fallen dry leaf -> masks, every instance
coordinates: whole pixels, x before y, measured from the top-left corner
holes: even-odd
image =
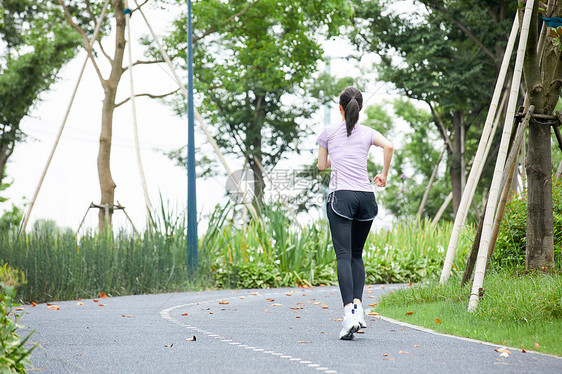
[[[105,292],[100,292],[98,296],[100,298],[109,298]]]
[[[443,322],[439,319],[434,320],[439,324],[440,324]]]
[[[22,311],[25,309],[21,307],[18,307],[14,309],[17,311]]]
[[[187,314],[189,313],[183,313],[180,315],[185,316],[189,315]]]
[[[339,318],[341,319],[334,319],[334,321],[343,321],[343,319]]]
[[[305,309],[303,307],[291,307],[292,310],[298,310]]]
[[[328,309],[330,308],[326,305],[324,305],[323,304],[322,309]]]
[[[406,312],[405,315],[411,315],[415,312],[411,311],[410,312]]]
[[[276,303],[272,304],[272,306],[283,306],[283,305],[279,303]]]
[[[527,352],[523,347],[522,352],[523,353],[527,353]]]
[[[244,296],[240,296],[240,299],[245,299],[245,297]]]
[[[103,307],[107,305],[105,304],[100,304],[102,303],[98,304],[98,306]]]
[[[409,354],[409,352],[407,351],[399,351],[398,354]]]
[[[359,334],[364,334],[365,332],[363,330],[359,330],[355,332]]]
[[[172,344],[166,345],[163,347],[173,347],[173,342]]]
[[[320,302],[314,302],[313,305],[322,305],[322,303]]]
[[[296,316],[296,318],[301,318],[301,316]]]
[[[383,354],[384,357],[388,356],[388,354],[384,353]]]
[[[375,312],[372,312],[368,313],[368,315],[381,315],[379,313]]]
[[[264,312],[269,312],[269,309],[264,309]]]
[[[229,304],[229,302],[225,300],[223,300],[218,303],[219,304],[224,305]]]
[[[372,303],[374,304],[370,304],[367,306],[373,307],[379,304],[377,303]]]
[[[416,344],[414,345],[412,346],[414,347],[420,347],[420,345]]]
[[[305,305],[303,303],[297,302],[296,305]]]
[[[499,355],[502,357],[509,357],[509,352],[508,354],[509,350],[508,352],[507,350],[503,352]]]
[[[76,305],[79,306],[84,305],[82,302],[77,302]]]
[[[370,290],[366,293],[372,294],[372,291]]]
[[[187,341],[196,341],[196,336],[192,336],[191,338],[186,338]]]
[[[200,310],[210,310],[210,307],[206,307],[208,308],[203,308]]]
[[[209,313],[210,314],[214,314],[211,310]]]
[[[299,341],[296,343],[311,343],[311,341]]]
[[[413,283],[411,282],[405,287],[411,287]]]
[[[271,302],[276,301],[272,298],[267,298],[266,301]]]
[[[383,360],[390,360],[391,361],[396,359],[394,358],[383,358]]]
[[[34,302],[32,302],[31,305],[33,307],[35,307],[37,304]]]
[[[99,300],[95,299],[92,299],[94,300],[92,301],[97,303]]]
[[[401,328],[401,331],[405,331],[405,328]]]
[[[256,296],[260,294],[257,292],[252,292],[251,295],[252,295]]]
[[[384,289],[387,288],[383,285],[379,286],[380,289]]]
[[[292,293],[285,293],[286,296],[292,296]]]
[[[60,306],[52,304],[48,304],[48,307],[47,308],[51,310],[59,310],[60,308]]]

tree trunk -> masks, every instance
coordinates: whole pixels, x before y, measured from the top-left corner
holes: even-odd
[[[266,114],[264,106],[265,95],[256,95],[255,103],[255,110],[254,121],[251,125],[247,127],[246,138],[246,151],[250,167],[253,172],[255,179],[255,189],[254,187],[255,196],[254,205],[258,211],[263,204],[263,201],[265,185],[264,176],[261,169],[254,160],[256,159],[263,164],[262,157],[262,137],[261,132]]]
[[[101,128],[99,151],[97,160],[99,183],[100,183],[101,199],[100,205],[109,208],[99,210],[99,224],[98,222],[99,231],[102,231],[111,226],[114,202],[114,193],[116,186],[111,174],[110,165],[111,144],[112,140],[113,115],[115,108],[115,100],[117,88],[123,72],[123,60],[125,48],[125,30],[126,22],[124,14],[123,0],[112,0],[112,3],[115,17],[116,27],[115,49],[114,56],[111,62],[111,70],[110,77],[102,83],[105,95],[102,110],[102,130]]]
[[[527,205],[526,252],[526,269],[532,269],[553,266],[553,210],[552,191],[551,132],[549,124],[541,124],[532,119],[529,126],[528,147],[528,155],[526,161],[527,182],[528,180]],[[554,38],[549,37],[544,44],[544,51],[539,51],[538,0],[533,6],[533,14],[529,32],[529,38],[525,52],[524,75],[530,105],[534,105],[536,114],[552,114],[559,97],[562,80],[562,62],[560,50],[554,43]],[[562,17],[562,2],[555,5],[549,3],[549,10],[553,10],[549,17]]]
[[[462,155],[462,144],[461,127],[463,126],[462,117],[462,111],[456,111],[453,115],[453,150],[450,154],[449,163],[449,171],[453,195],[453,207],[454,215],[456,215],[462,196],[462,161],[461,163]]]
[[[18,126],[13,126],[9,133],[9,136],[4,136],[5,140],[0,145],[0,186],[2,186],[2,182],[5,176],[5,169],[9,158],[12,154],[14,150],[15,144],[17,140],[17,129],[19,128],[19,124]]]
[[[549,267],[553,265],[553,213],[552,190],[552,173],[550,135],[550,125],[537,124],[536,121],[531,121],[529,128],[529,148],[526,167],[528,178],[527,207],[526,252],[526,269]]]

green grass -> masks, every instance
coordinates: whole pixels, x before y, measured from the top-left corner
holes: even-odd
[[[376,312],[391,318],[432,329],[440,332],[482,340],[502,345],[554,354],[562,356],[562,340],[559,335],[562,330],[562,276],[558,273],[550,273],[518,274],[505,272],[497,273],[492,272],[484,280],[485,297],[480,300],[476,311],[472,313],[467,312],[470,289],[470,284],[460,288],[460,281],[456,276],[443,286],[436,282],[399,290],[385,296],[376,307]]]

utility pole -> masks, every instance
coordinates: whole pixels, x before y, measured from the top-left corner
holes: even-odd
[[[197,225],[196,190],[195,155],[194,132],[194,111],[193,88],[193,66],[192,33],[192,13],[191,0],[188,0],[188,51],[187,55],[188,59],[187,63],[188,67],[188,100],[187,104],[188,124],[188,135],[187,148],[188,152],[187,159],[188,170],[187,175],[188,188],[187,193],[188,222],[187,233],[187,264],[191,274],[193,274],[197,271],[198,263],[198,248]]]

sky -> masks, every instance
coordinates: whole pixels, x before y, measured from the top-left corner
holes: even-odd
[[[39,219],[53,219],[59,225],[76,231],[84,218],[81,232],[97,227],[97,209],[88,209],[91,203],[99,204],[100,196],[96,162],[101,121],[101,108],[103,93],[97,75],[89,61],[60,141],[31,214],[28,229]],[[21,128],[27,135],[27,141],[17,145],[7,167],[8,179],[14,182],[4,194],[11,200],[0,205],[1,210],[9,209],[13,203],[20,207],[29,203],[35,191],[60,127],[85,56],[83,51],[60,71],[60,80],[40,96],[41,100],[21,124]],[[162,153],[180,148],[187,143],[187,119],[175,115],[169,106],[152,99],[141,97],[137,99],[137,116],[142,160],[152,206],[160,207],[160,201],[174,214],[185,212],[187,201],[187,181],[186,170],[176,165]],[[145,227],[147,215],[135,154],[131,105],[127,103],[116,109],[114,119],[111,170],[116,183],[115,200],[124,206],[137,230]],[[223,204],[229,199],[225,196],[226,174],[222,172],[217,178],[197,179],[197,208],[201,222],[198,229],[200,236],[204,231],[206,217],[217,204]],[[133,73],[136,93],[166,93],[177,87],[166,66],[140,66]],[[302,140],[303,152],[299,155],[289,155],[276,166],[276,170],[294,169],[296,165],[310,164],[316,157],[315,135]],[[368,81],[364,93],[365,105],[379,103],[393,94],[385,84],[377,82],[374,74],[361,77]],[[174,11],[146,8],[147,18],[159,36],[166,33],[168,23],[174,15]],[[332,74],[338,77],[363,75],[354,62],[336,58],[332,62],[330,68]],[[343,57],[356,52],[346,43],[338,38],[322,43],[328,57]],[[132,40],[150,33],[140,15],[131,19]],[[196,142],[209,157],[215,157],[203,133],[196,123]],[[310,122],[315,134],[320,133],[325,125],[325,115],[321,109]],[[124,73],[117,96],[118,102],[129,96],[129,74]],[[114,227],[130,229],[131,225],[124,214],[118,211],[114,216]],[[374,229],[391,225],[392,218],[382,211],[374,225]],[[242,167],[243,160],[227,157],[230,168],[236,170]],[[358,64],[364,68],[371,68],[375,58],[367,55]],[[340,116],[335,102],[330,106],[331,122],[337,121]],[[142,59],[142,51],[138,43],[133,43],[133,60]],[[319,211],[308,215],[300,215],[299,219],[307,220],[319,217],[323,214]],[[382,160],[382,150],[372,148],[371,157]],[[319,71],[326,69],[322,61],[319,65]],[[101,70],[107,72],[108,65]]]

